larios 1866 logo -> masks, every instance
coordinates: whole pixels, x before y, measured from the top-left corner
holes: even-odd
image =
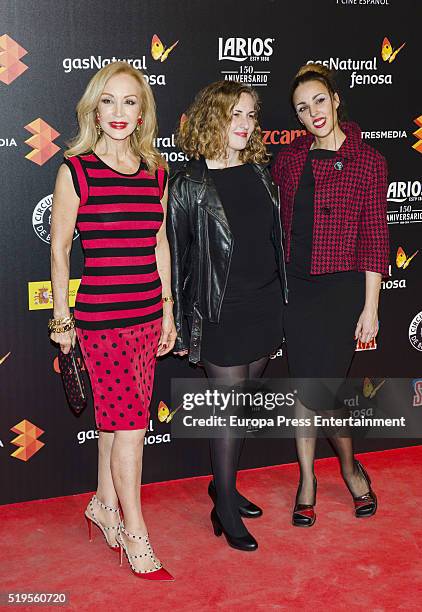
[[[250,63],[265,62],[269,62],[273,52],[274,38],[242,38],[236,37],[224,38],[220,37],[218,40],[218,60],[234,62],[242,64],[236,69],[233,68],[221,71],[224,79],[249,84],[253,86],[267,86],[270,73],[270,70],[258,70]]]
[[[219,60],[229,60],[239,62],[244,62],[247,58],[250,61],[269,61],[269,57],[273,54],[273,48],[274,38],[268,38],[264,39],[260,38],[236,38],[234,37],[225,39],[220,37],[218,40],[219,48]]]
[[[404,224],[422,222],[422,182],[419,180],[395,181],[389,184],[387,195],[387,201],[393,203],[393,209],[390,208],[387,213],[387,218],[388,224]]]

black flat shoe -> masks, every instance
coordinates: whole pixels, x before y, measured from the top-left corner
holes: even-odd
[[[224,528],[217,514],[215,507],[214,507],[211,512],[210,518],[213,526],[214,534],[219,538],[223,533],[229,546],[236,549],[244,551],[253,551],[258,548],[258,544],[254,537],[249,533],[244,536],[235,536],[228,533]]]
[[[240,515],[244,518],[256,518],[261,517],[263,513],[262,509],[250,501],[246,500],[246,502],[241,503],[239,506],[239,511]],[[217,498],[215,486],[212,479],[209,484],[208,490],[208,494],[212,500],[215,505],[216,503],[216,498]]]

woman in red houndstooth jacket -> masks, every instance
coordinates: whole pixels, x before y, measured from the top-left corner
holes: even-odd
[[[298,386],[297,415],[308,419],[314,424],[314,413],[341,416],[331,403],[351,365],[357,340],[368,342],[376,337],[378,330],[378,300],[382,276],[388,276],[389,243],[386,212],[387,172],[386,160],[376,151],[362,142],[360,129],[356,124],[343,122],[341,102],[330,71],[318,64],[308,64],[300,69],[292,83],[291,100],[294,111],[308,133],[278,154],[273,169],[273,178],[280,188],[281,210],[284,232],[289,292],[289,301],[285,316],[285,329],[290,375],[301,380]],[[367,473],[354,456],[350,431],[343,429],[328,433],[340,459],[342,475],[353,497],[356,517],[373,516],[378,505]],[[315,521],[316,482],[314,467],[316,428],[312,426],[296,433],[296,444],[300,470],[300,480],[292,520],[294,526],[312,526]],[[324,382],[323,378],[337,378],[336,382]]]

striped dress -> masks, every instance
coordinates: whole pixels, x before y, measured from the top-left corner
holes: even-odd
[[[156,235],[163,221],[163,210],[160,200],[164,191],[167,174],[163,168],[159,168],[155,176],[151,175],[142,162],[135,174],[123,174],[112,169],[93,153],[64,159],[71,171],[74,185],[80,200],[77,224],[85,257],[85,263],[74,311],[77,327],[85,329],[102,329],[124,327],[157,319],[162,316],[161,285],[155,257]]]
[[[77,296],[74,312],[79,343],[90,379],[93,395],[97,429],[104,431],[143,429],[148,426],[149,412],[162,317],[162,289],[155,256],[156,238],[164,217],[161,201],[167,179],[167,172],[161,167],[152,176],[142,162],[134,174],[123,174],[109,167],[95,153],[65,159],[65,163],[70,169],[75,190],[80,199],[77,223],[85,258],[83,274]]]

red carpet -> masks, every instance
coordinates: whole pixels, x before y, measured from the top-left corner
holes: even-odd
[[[317,460],[316,471],[318,482],[317,523],[310,529],[293,528],[289,521],[296,488],[297,466],[289,465],[241,472],[238,479],[240,490],[264,508],[264,517],[246,523],[259,542],[258,552],[246,553],[230,549],[224,539],[213,536],[209,519],[211,504],[206,492],[208,477],[143,486],[143,505],[152,541],[159,556],[176,578],[176,582],[153,584],[131,575],[127,563],[120,569],[117,554],[107,549],[100,533],[96,531],[93,544],[88,542],[83,513],[89,494],[4,506],[0,510],[2,533],[0,591],[39,592],[68,592],[70,597],[69,610],[164,610],[275,610],[360,611],[420,610],[422,606],[422,468],[422,446],[360,455],[370,474],[379,500],[378,515],[369,519],[354,519],[351,497],[341,480],[336,459]],[[19,606],[20,610],[48,608]]]

